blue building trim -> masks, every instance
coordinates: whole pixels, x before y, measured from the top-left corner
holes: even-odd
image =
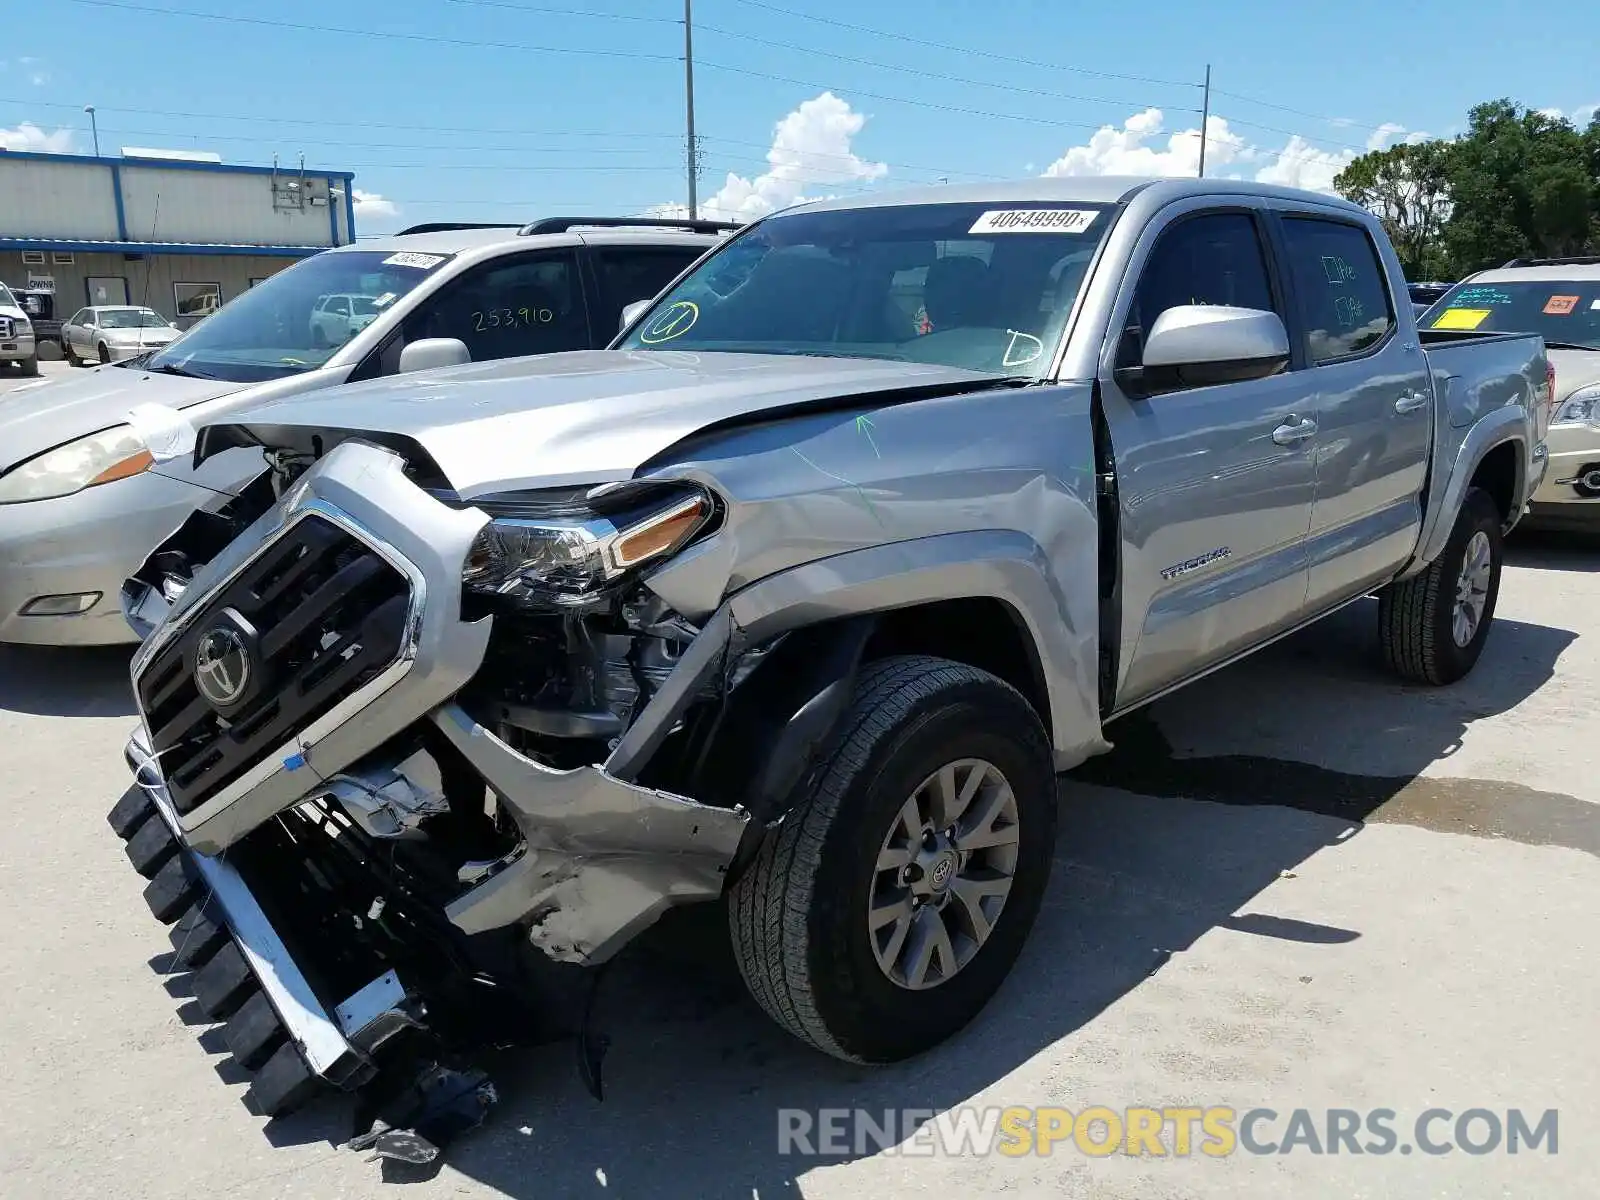
[[[118,237],[123,240],[128,240],[128,233],[123,192],[121,178],[120,165],[114,163],[110,169],[118,233]]]
[[[223,174],[282,175],[301,173],[298,166],[290,168],[192,161],[188,160],[133,157],[119,157],[53,153],[29,151],[6,151],[2,161],[42,161],[78,164],[95,164],[115,168],[179,169]],[[342,180],[347,183],[355,178],[353,173],[308,168],[304,173],[308,175]]]
[[[328,200],[330,244],[335,247],[341,244],[339,230],[337,205],[333,194],[334,188],[334,180],[330,177],[325,180],[328,186]]]
[[[353,245],[357,240],[354,212],[354,205],[355,201],[353,183],[353,174],[346,177],[345,184],[345,208],[348,242]]]
[[[36,238],[0,238],[0,251],[21,251],[36,250],[99,253],[175,254],[206,256],[249,256],[305,258],[329,249],[323,246],[239,245],[156,243],[129,241],[106,241]]]

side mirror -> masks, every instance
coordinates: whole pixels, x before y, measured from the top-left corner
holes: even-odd
[[[627,305],[622,309],[620,324],[620,330],[626,330],[641,313],[650,305],[651,301],[647,299],[633,302]]]
[[[471,355],[465,343],[456,338],[427,338],[408,343],[402,348],[398,369],[401,374],[471,363]]]
[[[1184,305],[1165,310],[1145,336],[1141,366],[1117,371],[1118,383],[1136,393],[1255,380],[1277,374],[1287,366],[1290,356],[1288,336],[1282,320],[1273,312],[1228,306]]]

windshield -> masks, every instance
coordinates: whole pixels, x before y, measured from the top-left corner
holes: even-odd
[[[372,313],[382,315],[395,301],[431,276],[451,256],[377,251],[334,251],[317,254],[275,274],[231,300],[142,365],[147,369],[193,374],[242,383],[255,383],[300,373],[323,365],[344,342],[370,323],[332,322],[318,304],[333,294],[368,298]]]
[[[168,321],[153,310],[147,309],[112,309],[100,311],[98,323],[103,329],[131,329],[157,327],[167,327]]]
[[[1538,333],[1547,341],[1600,350],[1600,280],[1523,280],[1508,282],[1459,284],[1424,314],[1420,324],[1427,329]]]
[[[882,207],[775,216],[731,240],[653,307],[617,345],[619,349],[717,351],[862,357],[954,366],[988,374],[1035,377],[1049,367],[1053,349],[1111,217],[1105,205],[1064,203],[1032,208],[963,204]]]

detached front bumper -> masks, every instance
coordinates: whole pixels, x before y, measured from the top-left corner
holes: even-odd
[[[270,1116],[295,1107],[323,1084],[350,1091],[369,1081],[377,1071],[372,1056],[385,1041],[416,1022],[406,990],[392,971],[328,1009],[239,871],[225,860],[197,854],[183,845],[177,818],[142,729],[130,737],[125,754],[136,783],[112,811],[109,823],[126,844],[129,858],[148,879],[144,898],[155,917],[172,926],[173,970],[193,970],[195,998],[207,1017],[221,1022],[228,1050],[254,1076],[248,1094],[256,1110]]]
[[[441,739],[495,799],[515,848],[495,859],[451,866],[458,883],[430,897],[424,917],[436,938],[463,946],[483,937],[509,937],[560,971],[604,963],[670,906],[718,898],[749,823],[747,812],[705,805],[631,782],[657,730],[672,726],[690,695],[721,663],[728,623],[712,621],[635,720],[608,762],[561,771],[528,758],[461,709],[456,696],[485,662],[491,619],[463,621],[460,610],[462,562],[485,516],[439,503],[408,480],[395,454],[353,441],[335,448],[281,503],[200,570],[174,601],[134,659],[132,673],[144,724],[127,749],[140,792],[118,808],[154,807],[155,833],[125,832],[136,866],[159,866],[151,908],[168,921],[203,893],[212,898],[243,962],[312,1076],[349,1088],[369,1076],[376,1040],[406,1025],[412,995],[431,1001],[439,980],[423,978],[419,992],[383,975],[349,998],[312,984],[316,963],[296,962],[295,944],[314,960],[320,953],[305,906],[255,894],[245,880],[270,881],[228,861],[299,866],[264,854],[261,838],[319,805],[339,806],[376,848],[439,795],[410,776],[416,740]],[[302,720],[274,726],[274,714],[299,702],[303,663],[269,661],[283,628],[322,628],[301,610],[342,593],[350,579],[387,588],[348,643],[326,634],[327,657],[308,676],[334,682]],[[255,638],[262,676],[278,692],[252,711],[248,697],[212,743],[193,733],[214,704],[201,689],[196,647],[218,628],[240,629]],[[307,584],[308,600],[256,627],[238,613],[321,555],[328,581]],[[311,855],[316,847],[291,842],[267,855]]]

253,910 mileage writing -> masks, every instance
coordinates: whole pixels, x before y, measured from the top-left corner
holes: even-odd
[[[522,307],[516,309],[504,308],[476,311],[471,314],[475,333],[500,328],[524,328],[553,323],[556,314],[550,308]]]

